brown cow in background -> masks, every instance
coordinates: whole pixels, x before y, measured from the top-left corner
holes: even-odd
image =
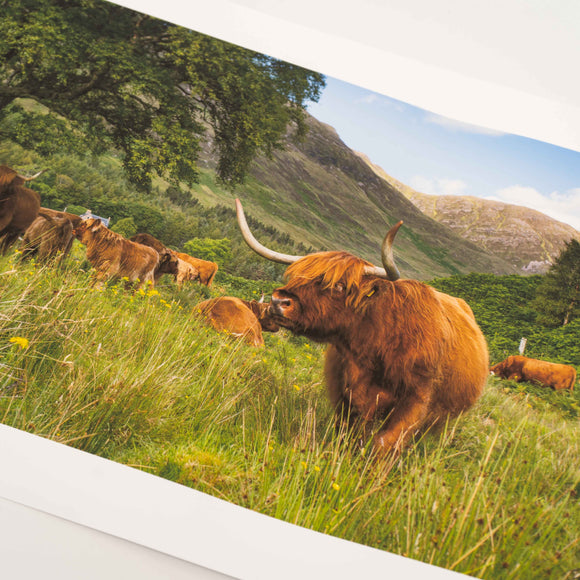
[[[253,301],[249,302],[235,297],[224,296],[207,300],[197,305],[194,310],[200,313],[211,326],[218,331],[225,331],[237,337],[243,338],[251,345],[259,347],[264,345],[262,330],[273,332],[279,331],[279,326],[269,320],[267,313],[268,304],[262,304],[260,308],[260,303]]]
[[[178,257],[177,276],[176,274],[175,280],[178,286],[181,287],[184,281],[200,281],[200,272],[188,262],[185,261]]]
[[[213,281],[219,265],[213,262],[199,259],[184,253],[177,253],[177,256],[183,261],[191,265],[199,274],[199,282],[209,287]],[[184,277],[182,281],[190,278]]]
[[[69,253],[73,243],[73,228],[79,225],[83,220],[80,216],[66,212],[57,211],[46,208],[40,208],[38,216],[24,234],[23,241],[21,248],[23,258],[35,256],[43,262],[58,257],[63,258]]]
[[[137,282],[137,288],[147,281],[154,285],[154,273],[159,261],[159,254],[152,248],[133,242],[110,230],[98,219],[91,218],[82,221],[73,231],[74,235],[87,247],[87,258],[96,271],[96,278],[99,283],[111,278],[128,278],[128,282]]]
[[[488,352],[486,342],[469,306],[462,300],[440,292],[418,281],[400,279],[392,254],[392,243],[402,221],[388,232],[382,247],[383,268],[378,268],[366,261],[345,252],[319,252],[304,257],[281,254],[268,249],[255,240],[247,225],[240,202],[236,200],[239,225],[245,240],[257,253],[273,261],[290,264],[286,272],[287,284],[273,292],[269,313],[275,322],[295,333],[329,345],[325,368],[329,395],[337,414],[337,424],[359,424],[368,434],[374,421],[378,429],[373,441],[376,452],[398,451],[415,432],[458,415],[473,405],[482,393],[489,371]]]
[[[173,275],[177,280],[179,260],[176,252],[168,248],[160,241],[153,236],[147,233],[139,233],[129,239],[132,241],[153,248],[159,255],[159,262],[154,274],[156,284],[163,274],[168,274]]]
[[[0,169],[0,254],[4,254],[9,248],[26,230],[31,225],[38,215],[40,207],[40,197],[38,193],[26,187],[25,183],[38,177],[42,171],[33,176],[28,178],[21,176],[14,170],[1,164]]]
[[[551,387],[556,390],[567,389],[573,390],[577,374],[575,368],[569,365],[553,363],[525,357],[523,356],[516,355],[508,357],[503,361],[491,367],[490,373],[503,379],[514,380],[518,382],[524,381],[540,383],[545,386]]]

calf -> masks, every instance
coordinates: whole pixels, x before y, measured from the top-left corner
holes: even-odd
[[[280,328],[269,317],[267,311],[269,304],[259,303],[254,300],[249,302],[238,298],[225,296],[207,300],[197,305],[195,310],[200,313],[209,324],[218,331],[225,331],[237,337],[244,338],[249,344],[257,347],[264,345],[262,330],[275,332]]]
[[[152,248],[133,242],[110,230],[98,219],[85,219],[73,231],[74,235],[87,247],[87,258],[96,271],[96,278],[99,283],[112,278],[121,278],[125,277],[131,282],[137,282],[137,288],[147,281],[154,285],[154,273],[159,261],[159,254]]]

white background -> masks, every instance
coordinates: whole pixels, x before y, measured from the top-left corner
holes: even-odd
[[[580,3],[575,1],[505,0],[407,0],[403,2],[327,0],[202,0],[122,0],[122,4],[353,83],[461,121],[531,137],[580,151],[580,42]],[[459,575],[285,524],[141,472],[0,425],[0,558],[3,577],[14,579],[27,578],[93,579],[206,578],[225,577],[208,569],[240,578],[354,578],[358,577],[453,578]]]

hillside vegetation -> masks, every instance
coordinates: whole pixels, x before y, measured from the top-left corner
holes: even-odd
[[[192,285],[179,291],[167,279],[156,288],[128,293],[112,282],[101,291],[92,286],[82,247],[78,246],[63,268],[41,267],[32,262],[20,263],[17,252],[0,259],[0,420],[4,423],[152,473],[285,521],[483,578],[562,578],[578,565],[580,472],[579,392],[556,392],[531,385],[491,380],[479,404],[440,433],[427,434],[396,460],[376,460],[336,436],[330,407],[323,388],[322,347],[283,332],[267,336],[265,349],[255,349],[201,325],[191,312],[193,304],[211,294],[257,295],[264,284],[226,275],[209,290]],[[493,360],[513,353],[524,323],[529,318],[524,295],[533,292],[535,278],[472,276],[435,280],[435,285],[468,299],[491,343]],[[566,342],[556,331],[544,333],[534,352],[579,364],[577,342]],[[513,298],[516,288],[523,298]]]
[[[448,228],[427,217],[400,193],[377,175],[351,150],[340,140],[334,130],[308,116],[305,120],[309,131],[304,141],[297,144],[288,140],[284,151],[273,151],[271,157],[261,156],[255,160],[244,183],[233,191],[217,183],[212,143],[206,142],[200,157],[198,183],[187,186],[183,183],[178,187],[157,177],[150,194],[140,192],[128,183],[123,175],[120,157],[113,153],[97,157],[83,157],[65,152],[49,154],[29,153],[6,138],[0,148],[0,157],[5,164],[17,166],[20,171],[46,166],[51,170],[39,179],[35,187],[41,194],[44,204],[56,210],[72,204],[73,213],[84,207],[115,222],[132,216],[138,229],[155,235],[172,247],[180,247],[192,237],[228,238],[241,253],[241,263],[248,259],[249,250],[245,248],[238,233],[233,209],[235,196],[241,198],[252,225],[257,223],[256,236],[267,245],[273,240],[295,253],[306,253],[307,249],[344,249],[380,265],[380,248],[385,232],[401,218],[406,223],[398,235],[396,250],[397,261],[403,276],[421,279],[473,272],[511,273],[515,271],[511,265],[456,235]],[[270,276],[276,267],[263,265]],[[245,269],[245,276],[257,276]]]

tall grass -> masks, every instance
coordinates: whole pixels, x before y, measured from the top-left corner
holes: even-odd
[[[577,418],[578,393],[536,392],[493,379],[476,407],[438,433],[427,433],[398,458],[377,459],[348,438],[337,436],[322,382],[322,347],[284,333],[266,336],[266,349],[255,349],[205,327],[192,315],[191,304],[206,296],[196,289],[178,291],[171,285],[131,293],[114,284],[98,291],[74,258],[59,268],[20,264],[15,255],[0,259],[0,421],[10,425],[142,469],[276,518],[482,578],[562,578],[579,565],[580,508],[578,504],[580,441]],[[229,291],[225,282],[212,293]]]

